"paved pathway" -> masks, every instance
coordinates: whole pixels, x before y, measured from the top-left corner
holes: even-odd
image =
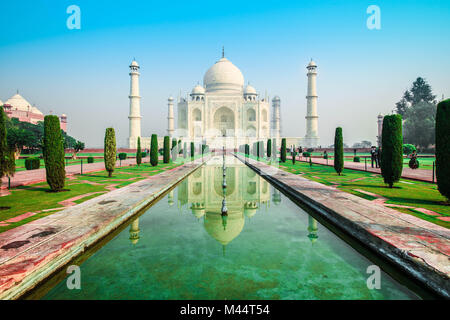
[[[11,186],[12,188],[20,186],[32,184],[41,182],[46,181],[46,172],[44,167],[40,169],[32,170],[27,170],[16,172],[14,176],[11,180]],[[105,170],[104,161],[100,162],[96,162],[89,164],[83,161],[83,173],[95,172]],[[65,167],[66,171],[66,176],[70,177],[75,174],[79,174],[81,171],[81,163],[76,165],[70,165]],[[137,163],[135,159],[128,159],[121,161],[121,167],[126,166]],[[8,179],[4,177],[1,182],[1,189],[6,189],[8,186]],[[118,160],[116,164],[116,168],[119,167],[120,161]],[[147,163],[149,159],[145,159]]]
[[[73,258],[136,214],[202,164],[201,160],[196,160],[175,168],[97,197],[48,216],[7,231],[0,234],[0,299],[15,299],[31,289],[59,268],[64,266]]]
[[[450,299],[450,230],[421,219],[397,211],[372,202],[362,198],[319,183],[251,159],[248,159],[248,165],[258,172],[271,182],[294,198],[312,208],[320,216],[326,219],[366,245],[402,269],[408,274],[419,281],[424,285]]]
[[[408,167],[403,167],[402,174],[402,178],[404,178],[422,181],[428,182],[432,182],[432,170],[420,169],[412,169]],[[365,171],[365,162],[355,163],[357,162],[344,161],[344,168],[356,170]],[[367,165],[367,171],[370,172],[381,174],[381,170],[378,168],[372,168],[369,159]],[[311,158],[312,162],[318,164],[327,165],[327,159],[315,158]],[[328,166],[333,166],[335,162],[331,159],[328,159]],[[309,157],[305,161],[305,157],[301,157],[301,161],[305,162],[309,162]],[[364,162],[364,159],[360,160]]]

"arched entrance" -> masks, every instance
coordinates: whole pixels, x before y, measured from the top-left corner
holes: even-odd
[[[214,129],[216,129],[218,133],[218,136],[228,136],[226,137],[234,136],[235,125],[235,121],[234,112],[230,109],[226,107],[222,107],[218,109],[217,109],[214,115]]]

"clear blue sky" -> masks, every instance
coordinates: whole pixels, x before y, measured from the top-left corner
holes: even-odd
[[[55,1],[1,1],[0,6],[0,98],[3,102],[19,89],[20,93],[44,112],[67,113],[69,123],[69,133],[93,147],[102,146],[105,127],[115,126],[119,145],[124,146],[128,135],[128,101],[129,85],[128,66],[134,56],[141,65],[142,133],[145,137],[154,132],[164,135],[166,127],[167,96],[190,91],[220,56],[223,44],[227,56],[261,94],[280,95],[283,133],[286,137],[305,135],[306,91],[306,65],[311,57],[318,63],[319,129],[322,145],[332,144],[335,126],[343,126],[346,144],[368,139],[375,143],[377,114],[391,112],[396,102],[417,76],[425,77],[432,86],[435,94],[450,97],[450,1],[321,1],[140,1]],[[81,30],[69,30],[66,26],[66,8],[73,3],[81,8]],[[381,8],[381,30],[370,30],[366,27],[367,7],[373,4]]]

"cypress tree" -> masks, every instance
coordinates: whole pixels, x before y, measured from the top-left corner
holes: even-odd
[[[187,158],[187,142],[184,142],[183,147],[183,158]]]
[[[292,164],[295,165],[296,157],[295,146],[292,151]]]
[[[246,157],[248,157],[250,153],[250,148],[249,144],[245,144],[245,153]]]
[[[335,131],[334,152],[334,165],[335,171],[339,174],[337,175],[341,175],[342,172],[344,167],[344,163],[343,140],[342,128],[341,127],[337,127]],[[310,157],[310,161],[311,163],[311,159]]]
[[[46,179],[52,191],[57,192],[63,190],[65,183],[65,164],[64,160],[65,154],[63,137],[61,131],[59,118],[55,115],[47,115],[44,119],[44,124],[43,153],[46,171]]]
[[[195,150],[194,142],[191,142],[190,145],[190,154],[192,159],[194,158]]]
[[[142,161],[142,155],[141,144],[140,137],[138,137],[137,144],[137,145],[136,162],[139,167]]]
[[[163,153],[163,163],[169,163],[170,161],[170,138],[169,136],[165,136],[164,138]]]
[[[265,153],[264,146],[264,142],[262,141],[259,142],[260,146],[260,157],[263,158],[264,158]]]
[[[116,143],[115,132],[114,128],[107,128],[105,132],[104,145],[104,157],[105,169],[106,169],[108,173],[108,177],[111,177],[113,172],[115,168],[116,160]]]
[[[383,120],[382,133],[381,169],[381,171],[384,181],[391,189],[395,182],[398,182],[401,176],[403,164],[402,147],[403,138],[402,135],[402,117],[397,114],[385,116]]]
[[[269,139],[267,141],[267,158],[270,158],[271,157],[272,147],[272,141],[273,140]]]
[[[449,200],[450,200],[450,98],[439,103],[437,107],[436,120],[436,130],[435,134],[436,144],[435,143],[436,151],[436,172],[437,184],[439,192]]]
[[[7,122],[5,111],[4,113],[3,107],[0,107],[0,179],[4,176],[8,175],[7,174],[7,169],[8,165],[7,160],[9,152],[9,148],[7,144],[7,137],[6,120]]]
[[[172,159],[174,162],[177,158],[178,152],[178,148],[177,139],[175,138],[173,138],[172,143]]]
[[[157,166],[158,162],[158,155],[159,157],[158,150],[158,141],[157,136],[156,134],[152,134],[151,138],[150,157],[150,162],[152,166]]]
[[[286,162],[286,138],[282,138],[281,150],[280,159],[282,163]]]

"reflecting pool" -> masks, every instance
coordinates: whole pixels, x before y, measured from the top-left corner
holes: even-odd
[[[226,193],[223,188],[223,170],[222,157],[214,157],[204,166],[189,176],[174,189],[94,253],[81,264],[81,290],[68,290],[65,278],[55,285],[43,298],[48,299],[416,299],[416,295],[382,271],[380,279],[380,289],[369,289],[366,282],[373,273],[367,273],[367,268],[374,264],[321,224],[250,169],[232,157],[227,157],[226,172]],[[225,196],[227,213],[222,215],[222,201]]]

